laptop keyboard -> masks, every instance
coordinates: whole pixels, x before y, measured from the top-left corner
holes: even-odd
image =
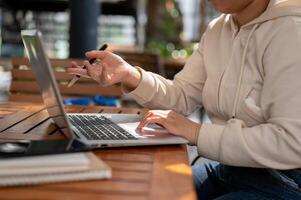
[[[138,139],[132,135],[125,130],[109,119],[103,116],[87,115],[69,115],[68,117],[72,125],[76,127],[88,140],[131,140]]]

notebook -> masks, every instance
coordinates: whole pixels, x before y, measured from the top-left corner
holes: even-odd
[[[112,175],[110,167],[92,153],[88,152],[89,153],[73,153],[53,155],[41,156],[37,156],[18,158],[14,158],[4,159],[0,160],[0,186],[11,186],[32,185],[46,183],[52,183],[70,181],[78,181],[89,180],[106,179],[111,178]]]

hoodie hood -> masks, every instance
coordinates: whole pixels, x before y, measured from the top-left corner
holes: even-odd
[[[291,16],[301,16],[301,0],[270,0],[270,2],[267,8],[264,13],[263,13],[258,17],[252,21],[245,25],[246,26],[263,23],[263,22],[275,19],[280,17]]]

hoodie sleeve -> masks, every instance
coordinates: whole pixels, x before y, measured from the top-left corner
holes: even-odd
[[[273,35],[272,39],[266,49],[263,59],[263,63],[265,76],[261,96],[261,107],[267,123],[252,127],[245,127],[243,121],[236,119],[229,120],[226,125],[203,124],[198,140],[198,148],[200,153],[204,156],[221,162],[229,165],[251,167],[264,167],[278,169],[284,169],[301,168],[301,22],[300,17],[288,17],[281,27],[276,27],[277,31],[270,31]]]
[[[136,89],[126,95],[133,98],[140,104],[151,109],[171,109],[177,112],[187,115],[194,111],[201,103],[201,96],[204,84],[206,77],[203,60],[203,46],[204,36],[203,36],[198,48],[190,57],[184,67],[175,77],[173,81],[168,80],[161,76],[150,72],[147,72],[142,69],[140,69],[142,76],[141,82]]]

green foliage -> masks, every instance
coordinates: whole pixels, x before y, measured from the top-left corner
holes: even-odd
[[[156,20],[156,24],[155,29],[147,33],[146,49],[153,52],[159,53],[163,57],[172,57],[172,54],[175,50],[185,50],[186,57],[192,53],[192,46],[183,44],[180,36],[181,36],[183,29],[182,20],[182,16],[180,11],[175,0],[165,0],[170,3],[171,3],[172,7],[164,6],[159,6],[159,10],[156,10],[156,14],[158,14],[158,20]]]

